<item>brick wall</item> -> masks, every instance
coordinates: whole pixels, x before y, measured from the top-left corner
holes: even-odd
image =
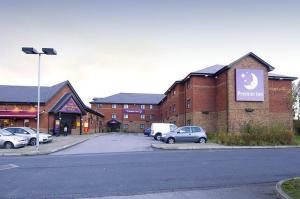
[[[141,114],[135,113],[128,113],[128,118],[124,118],[124,104],[116,104],[116,108],[112,108],[112,104],[92,104],[91,107],[94,110],[101,112],[104,116],[103,124],[107,129],[107,122],[111,120],[112,118],[112,114],[116,114],[116,119],[122,123],[121,127],[121,131],[134,132],[141,132],[145,131],[143,130],[140,125],[143,124],[145,128],[150,127],[153,122],[160,122],[161,120],[161,110],[159,106],[157,105],[153,105],[151,110],[149,105],[145,105],[145,111],[144,116],[145,114],[145,119],[141,119]],[[141,109],[141,104],[128,104],[128,109],[137,110],[137,109]],[[124,129],[124,124],[128,125],[128,129]],[[152,115],[152,119],[151,120],[150,115]]]
[[[275,122],[279,122],[285,124],[287,127],[292,128],[293,112],[291,108],[290,100],[292,87],[292,83],[291,81],[283,80],[269,80],[269,99],[270,121]]]
[[[260,63],[255,59],[249,56],[244,58],[233,64],[231,68],[227,72],[228,94],[228,130],[231,132],[240,132],[240,125],[250,120],[261,123],[265,125],[269,125],[269,96],[268,87],[269,89],[268,82],[268,72],[265,66]],[[236,101],[235,88],[235,68],[244,69],[258,69],[263,70],[264,76],[264,102],[254,102]],[[255,110],[252,112],[246,112],[245,109],[247,108],[251,108]]]

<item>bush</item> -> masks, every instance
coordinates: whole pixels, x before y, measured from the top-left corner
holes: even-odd
[[[294,133],[288,130],[283,124],[277,123],[272,124],[268,127],[258,123],[254,123],[252,120],[241,125],[240,133],[227,133],[223,131],[218,133],[217,140],[218,143],[228,145],[243,145],[247,146],[266,145],[284,145],[293,144]]]
[[[295,131],[297,134],[298,135],[300,135],[300,120],[294,120],[293,122],[293,126]]]

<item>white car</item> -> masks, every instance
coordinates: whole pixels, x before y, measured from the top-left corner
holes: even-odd
[[[6,149],[22,147],[26,145],[27,143],[27,139],[22,138],[24,137],[17,136],[10,132],[2,129],[0,129],[0,146],[6,148]]]
[[[28,144],[34,146],[32,145],[36,145],[36,138],[37,134],[35,130],[31,128],[27,127],[9,127],[4,129],[16,135],[26,138],[28,140]],[[44,143],[51,142],[52,140],[52,136],[49,134],[43,133],[39,133],[39,141],[40,143]]]
[[[151,128],[151,136],[154,137],[155,140],[160,140],[162,136],[163,135],[170,132],[172,132],[178,127],[174,124],[168,123],[152,123]]]

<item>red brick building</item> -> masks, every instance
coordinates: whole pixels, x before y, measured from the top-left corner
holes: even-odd
[[[159,103],[165,95],[161,94],[148,94],[126,93],[120,93],[104,98],[94,98],[91,104],[91,108],[104,114],[104,122],[107,131],[117,131],[140,132],[144,131],[145,128],[150,127],[152,122],[161,122],[161,113]]]
[[[184,79],[174,82],[172,86],[162,95],[157,95],[158,98],[150,103],[154,108],[152,111],[146,108],[145,117],[151,114],[155,115],[155,119],[149,120],[140,118],[142,114],[133,114],[126,118],[124,110],[128,109],[141,110],[140,106],[147,103],[138,101],[136,98],[131,98],[130,103],[126,100],[130,94],[119,94],[104,98],[95,98],[92,104],[92,109],[103,112],[105,117],[105,124],[114,123],[120,128],[130,131],[141,131],[141,127],[146,127],[150,126],[152,122],[164,122],[173,123],[178,126],[189,125],[197,125],[201,126],[209,132],[215,132],[219,130],[224,130],[232,132],[238,132],[242,123],[252,120],[266,125],[277,121],[285,124],[287,127],[292,128],[293,113],[291,108],[290,99],[290,95],[292,87],[292,81],[298,78],[270,73],[275,68],[251,52],[246,55],[227,65],[216,65],[193,72],[189,73]],[[144,100],[151,98],[151,94],[131,94],[137,95]],[[125,108],[125,104],[130,106]]]
[[[160,104],[162,111],[162,121],[175,123],[180,126],[187,124],[198,125],[204,127],[207,131],[214,132],[222,129],[232,132],[238,132],[241,124],[250,120],[262,123],[267,125],[273,122],[279,122],[284,123],[287,127],[292,128],[293,113],[292,111],[289,97],[292,89],[292,81],[298,78],[270,73],[274,68],[253,53],[249,53],[228,65],[216,65],[188,74],[183,80],[175,82],[165,93],[166,96]],[[254,90],[261,87],[259,92]],[[242,93],[239,89],[245,90]],[[258,78],[260,73],[260,81]]]
[[[102,131],[102,120],[103,116],[102,114],[87,107],[84,104],[68,80],[50,87],[41,87],[40,127],[42,132],[57,133],[62,132],[62,129],[66,124],[69,128],[69,134],[79,134],[91,132],[98,132]],[[0,85],[0,128],[12,126],[26,126],[36,128],[37,106],[37,87],[33,86],[20,86]]]

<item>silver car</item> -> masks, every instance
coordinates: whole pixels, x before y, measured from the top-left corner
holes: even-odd
[[[12,148],[16,148],[25,146],[27,144],[27,140],[19,136],[17,136],[10,132],[2,129],[0,129],[0,147],[3,147],[8,149]]]
[[[206,143],[207,141],[207,136],[205,132],[201,127],[195,126],[184,126],[177,128],[174,132],[170,132],[162,136],[161,140],[169,144],[172,144],[176,142],[191,142]]]
[[[28,144],[33,146],[36,145],[36,138],[37,134],[36,131],[28,127],[9,127],[4,129],[16,135],[23,137],[28,140]],[[52,136],[49,134],[43,133],[39,133],[39,142],[42,143],[51,142],[52,140]]]

